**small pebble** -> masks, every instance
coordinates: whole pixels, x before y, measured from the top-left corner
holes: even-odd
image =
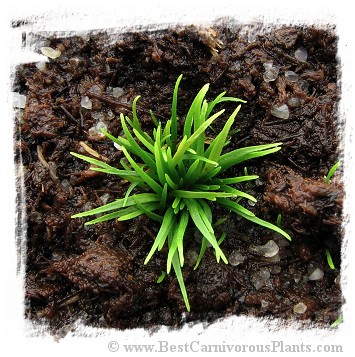
[[[109,193],[104,193],[104,194],[100,196],[100,199],[104,205],[108,203],[107,202],[111,199],[112,199],[112,195]]]
[[[292,98],[289,98],[287,102],[288,106],[292,108],[296,108],[301,106],[301,100],[299,98],[295,97],[290,97]]]
[[[198,257],[198,253],[193,250],[189,249],[184,255],[184,259],[185,263],[189,266],[194,266],[196,264]]]
[[[244,262],[245,258],[239,251],[235,250],[233,250],[230,255],[228,259],[228,262],[233,266],[237,266],[242,263]]]
[[[90,97],[85,96],[83,98],[82,96],[81,102],[82,103],[80,103],[83,108],[90,110],[92,109],[92,101],[88,98]]]
[[[13,96],[13,107],[18,108],[24,109],[25,108],[27,99],[26,96],[21,94],[17,92],[12,92]]]
[[[316,268],[311,274],[312,275],[309,275],[308,279],[312,281],[319,280],[323,278],[324,277],[324,273],[320,268]]]
[[[302,91],[306,93],[307,93],[309,88],[309,84],[306,80],[302,80],[300,81],[299,82],[299,86]]]
[[[267,68],[263,74],[263,78],[265,82],[269,82],[274,81],[277,79],[279,73],[279,69],[275,67],[270,67],[272,68]]]
[[[104,116],[102,112],[92,112],[91,115],[92,118],[98,121],[102,121],[104,120]]]
[[[117,87],[113,87],[112,89],[112,93],[113,97],[117,98],[121,97],[124,93],[124,92],[123,88]]]
[[[111,111],[113,110],[108,110],[107,113],[107,117],[110,121],[111,120],[114,118],[115,118],[115,114]]]
[[[104,135],[101,130],[102,129],[106,131],[107,131],[107,126],[104,122],[100,121],[96,124],[96,130]]]
[[[102,92],[100,87],[98,85],[94,84],[90,89],[89,92],[92,93],[97,94],[101,94],[101,92]]]
[[[273,67],[273,63],[271,62],[267,62],[263,63],[263,66],[265,70],[269,69]]]
[[[41,71],[45,71],[46,69],[46,62],[42,61],[40,62],[38,62],[35,64],[36,68],[40,70]]]
[[[298,76],[295,72],[291,71],[286,71],[285,74],[286,79],[290,82],[297,82],[298,78]]]
[[[248,43],[251,43],[256,41],[257,37],[257,35],[251,32],[248,32],[248,37],[247,35],[248,41]]]
[[[301,282],[300,281],[302,277],[302,273],[298,271],[294,273],[293,276],[295,283]]]
[[[255,272],[251,275],[251,281],[256,290],[258,290],[266,284],[270,277],[270,272],[268,268],[266,267],[265,267]]]
[[[307,306],[302,302],[299,303],[293,306],[293,312],[297,314],[302,314],[307,310]]]
[[[64,191],[68,193],[71,191],[72,187],[72,186],[69,181],[70,180],[64,179],[61,182],[61,186]]]
[[[103,128],[105,131],[107,128],[106,124],[102,122],[98,122],[96,125],[90,128],[89,129],[88,131],[90,136],[91,136],[94,138],[100,139],[105,137],[105,135],[101,132],[100,128]]]
[[[229,72],[234,73],[238,72],[240,70],[241,66],[241,65],[240,61],[238,61],[234,62],[231,66],[230,65]]]
[[[69,62],[71,65],[76,67],[80,63],[80,59],[75,57],[72,58],[71,59],[70,57]]]
[[[263,300],[261,300],[261,307],[262,309],[266,309],[269,305],[269,303],[267,301]]]
[[[294,54],[296,59],[300,61],[301,62],[306,62],[307,60],[308,55],[306,50],[302,47],[301,47],[297,49]]]
[[[55,59],[61,56],[61,51],[53,49],[54,48],[48,47],[41,47],[40,49],[42,54],[47,57],[53,59]]]
[[[281,266],[277,265],[274,265],[270,267],[270,272],[275,275],[276,275],[280,274],[282,270]]]
[[[282,119],[288,119],[289,117],[289,110],[287,105],[285,104],[281,104],[283,105],[279,105],[273,106],[273,108],[271,110],[271,114],[275,117]]]
[[[277,255],[279,251],[279,246],[273,240],[269,240],[266,244],[257,246],[254,246],[250,248],[253,251],[265,257],[273,257]]]

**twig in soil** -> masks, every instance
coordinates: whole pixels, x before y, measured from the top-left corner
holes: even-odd
[[[119,75],[119,68],[116,68],[116,69],[113,74],[110,80],[109,85],[110,86],[112,87],[116,82]]]
[[[294,162],[291,158],[287,158],[288,161],[297,168],[303,172],[307,172],[307,170],[306,170]]]
[[[288,141],[295,138],[300,137],[304,134],[300,133],[299,134],[295,134],[285,137],[284,137],[279,140],[283,142]]]
[[[62,105],[59,106],[59,107],[64,113],[69,120],[75,124],[77,124],[78,120],[74,118],[74,116]]]
[[[100,95],[95,93],[87,92],[87,96],[91,98],[95,98],[100,100],[106,103],[115,108],[120,107],[132,112],[132,110],[130,106],[124,103],[118,101],[109,97],[102,95]],[[150,116],[150,115],[149,111],[147,111],[138,106],[136,106],[138,112],[139,112],[145,115]],[[155,114],[159,119],[160,116],[156,114]]]
[[[282,125],[286,123],[288,123],[296,121],[296,119],[294,118],[289,118],[291,119],[280,120],[282,121],[278,120],[262,122],[262,125],[265,126]]]
[[[78,294],[74,294],[76,295],[72,295],[63,299],[58,302],[58,308],[62,308],[72,304],[80,300],[81,296]]]
[[[156,237],[155,236],[144,224],[142,227],[143,229],[152,239],[154,241]]]
[[[96,151],[87,145],[85,142],[81,141],[79,143],[82,148],[91,155],[103,161],[108,162],[109,160],[108,158],[100,154]]]
[[[51,164],[46,161],[43,155],[42,149],[39,144],[37,147],[37,149],[38,159],[45,168],[48,169],[49,173],[51,178],[58,187],[61,187],[58,176],[56,174],[53,169]]]

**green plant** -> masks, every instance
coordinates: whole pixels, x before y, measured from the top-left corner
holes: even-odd
[[[327,248],[325,251],[325,252],[327,260],[327,262],[329,266],[333,271],[335,268],[330,252]]]
[[[338,168],[340,164],[340,161],[337,161],[330,169],[327,175],[324,179],[324,181],[328,184],[330,184],[330,180],[333,175]]]
[[[330,327],[332,328],[336,328],[342,323],[343,323],[344,320],[342,315],[340,315],[331,325]]]
[[[166,243],[168,250],[166,272],[170,273],[172,267],[175,272],[187,310],[191,310],[181,270],[184,264],[184,238],[189,222],[193,222],[195,226],[202,235],[201,249],[195,268],[197,268],[209,243],[213,247],[218,263],[221,259],[228,264],[227,259],[219,246],[225,237],[225,233],[217,241],[212,222],[212,211],[208,201],[215,201],[233,212],[250,221],[278,232],[291,241],[290,236],[280,228],[259,218],[240,204],[241,199],[256,201],[254,197],[232,186],[243,182],[258,179],[257,175],[247,175],[236,177],[223,177],[219,176],[233,166],[248,160],[277,152],[281,147],[281,143],[276,143],[240,148],[226,153],[222,153],[230,134],[231,128],[240,109],[240,103],[229,117],[223,128],[210,143],[206,144],[206,131],[214,121],[224,113],[224,109],[212,114],[215,107],[222,102],[245,102],[240,99],[226,96],[224,91],[209,103],[205,98],[209,85],[204,85],[193,100],[186,116],[181,135],[179,135],[177,110],[178,90],[182,75],[179,75],[173,92],[171,117],[163,127],[151,111],[151,116],[155,126],[152,135],[144,131],[138,119],[136,107],[138,97],[133,101],[132,108],[133,120],[121,114],[120,118],[125,137],[115,137],[101,129],[104,134],[115,143],[119,144],[128,163],[121,160],[122,169],[118,169],[102,161],[74,153],[71,154],[94,165],[91,170],[116,175],[132,183],[125,196],[101,207],[77,214],[71,217],[76,218],[106,213],[104,215],[84,224],[93,224],[113,219],[122,221],[131,219],[143,214],[161,223],[158,234],[144,263],[147,264],[157,249],[161,250]],[[131,196],[134,189],[139,191]]]

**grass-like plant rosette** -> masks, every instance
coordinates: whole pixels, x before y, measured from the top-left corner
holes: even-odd
[[[143,214],[162,224],[144,264],[148,263],[156,250],[160,250],[167,244],[168,250],[166,271],[169,275],[172,267],[176,275],[187,310],[191,310],[182,273],[184,262],[184,240],[186,228],[192,222],[201,234],[202,238],[200,253],[195,266],[197,269],[209,243],[215,251],[217,262],[221,260],[227,264],[227,259],[220,247],[225,235],[218,239],[214,233],[212,211],[207,201],[215,201],[233,212],[250,221],[275,231],[291,241],[290,236],[282,229],[257,217],[239,203],[243,198],[256,202],[254,197],[233,187],[234,184],[257,179],[255,175],[222,178],[218,176],[233,166],[248,160],[274,153],[281,149],[281,143],[276,143],[240,148],[226,153],[222,153],[231,134],[231,128],[240,109],[240,103],[229,117],[224,126],[212,142],[206,143],[206,131],[214,121],[224,113],[224,109],[212,114],[216,106],[223,102],[246,103],[241,99],[225,96],[226,92],[222,93],[209,103],[205,98],[210,84],[204,85],[194,99],[186,116],[181,135],[179,135],[177,110],[178,90],[182,75],[176,81],[173,94],[171,116],[164,127],[150,111],[155,126],[152,137],[143,130],[138,119],[136,106],[139,96],[134,99],[132,106],[133,120],[121,113],[120,118],[125,137],[115,137],[101,129],[106,136],[121,147],[124,155],[128,162],[121,161],[121,169],[113,167],[105,162],[86,156],[75,153],[71,154],[94,165],[89,169],[118,176],[131,183],[124,197],[97,208],[74,215],[72,219],[106,213],[100,217],[85,223],[87,225],[114,219],[121,221],[132,219]],[[132,195],[134,188],[140,192]],[[131,156],[139,157],[139,163]]]

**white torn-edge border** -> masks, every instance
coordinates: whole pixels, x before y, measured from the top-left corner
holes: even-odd
[[[97,4],[81,1],[62,1],[58,4],[48,1],[18,1],[8,4],[10,12],[1,15],[2,54],[1,89],[0,96],[3,122],[5,126],[1,142],[3,168],[1,185],[3,202],[1,206],[2,232],[1,287],[1,306],[4,310],[0,324],[2,343],[0,347],[3,353],[43,356],[71,355],[78,354],[93,356],[113,353],[108,350],[109,341],[116,341],[120,344],[154,344],[164,340],[176,345],[197,341],[201,344],[239,344],[260,345],[282,340],[286,344],[294,345],[307,344],[342,344],[344,353],[354,351],[352,329],[355,316],[354,309],[354,264],[351,258],[355,255],[352,234],[354,230],[349,218],[355,216],[351,211],[351,203],[354,198],[354,181],[351,176],[354,159],[351,148],[351,139],[354,132],[354,107],[352,102],[355,97],[352,83],[354,79],[353,51],[354,47],[352,21],[349,8],[330,1],[309,1],[298,0],[293,3],[282,1],[259,1],[247,2],[233,1],[217,2],[208,0],[202,1],[179,1],[171,4],[166,1],[138,1],[121,3],[121,0],[102,1]],[[180,330],[170,330],[164,326],[153,333],[142,329],[120,331],[114,330],[97,329],[77,324],[76,331],[57,342],[43,330],[23,318],[23,263],[21,273],[17,274],[18,260],[15,233],[15,194],[13,154],[13,116],[10,93],[11,76],[16,65],[20,63],[40,60],[38,55],[31,53],[30,48],[23,50],[21,32],[28,31],[82,32],[88,30],[120,28],[163,28],[170,24],[198,24],[210,23],[223,17],[230,17],[245,24],[258,22],[277,25],[283,24],[320,25],[335,24],[339,40],[338,49],[342,94],[338,116],[346,122],[343,135],[344,165],[344,178],[346,193],[344,225],[345,237],[342,249],[342,289],[345,302],[343,306],[344,323],[334,330],[311,328],[303,329],[300,323],[293,324],[277,319],[263,319],[246,316],[234,316],[216,322],[207,327],[202,324],[186,325]],[[10,28],[10,20],[24,20],[28,23],[16,28]],[[122,347],[116,353],[124,354]],[[264,352],[263,356],[275,353]],[[22,238],[21,247],[25,246]],[[26,223],[25,217],[21,223]]]

